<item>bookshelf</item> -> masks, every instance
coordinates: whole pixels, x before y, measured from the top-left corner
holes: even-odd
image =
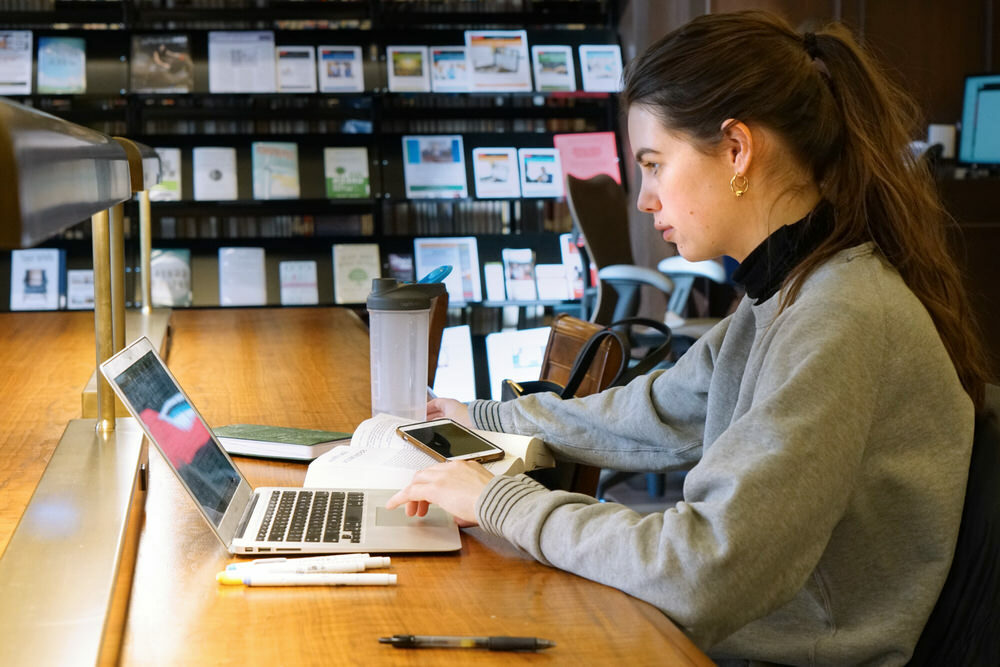
[[[563,198],[478,199],[473,188],[472,148],[489,146],[552,147],[553,133],[617,130],[618,108],[615,94],[582,91],[578,46],[582,44],[617,44],[618,0],[0,0],[0,30],[32,30],[35,61],[39,37],[80,37],[86,42],[86,93],[9,95],[12,99],[108,134],[128,137],[156,148],[179,149],[181,201],[153,201],[153,247],[190,249],[194,306],[218,306],[217,252],[219,247],[262,246],[267,249],[267,304],[279,305],[278,263],[289,260],[316,260],[319,304],[333,304],[331,246],[336,243],[379,243],[385,273],[388,254],[413,254],[413,238],[431,236],[477,236],[481,265],[498,260],[504,247],[533,247],[539,263],[560,262],[558,235],[572,226]],[[390,92],[385,47],[392,45],[462,45],[465,30],[522,30],[526,30],[527,44],[569,45],[576,60],[576,92]],[[209,53],[212,31],[270,31],[276,46],[358,46],[362,54],[364,90],[360,92],[297,92],[211,93]],[[454,200],[406,198],[401,137],[428,134],[462,135],[469,197]],[[188,92],[145,92],[134,89],[129,67],[136,37],[184,34],[193,68],[193,84]],[[299,197],[292,199],[254,199],[252,145],[258,141],[294,143],[298,151]],[[324,180],[324,147],[363,148],[367,151],[370,197],[336,199],[327,197]],[[193,150],[200,147],[223,147],[235,151],[236,199],[194,200]],[[81,225],[48,244],[67,250],[67,268],[88,268],[89,228]],[[9,295],[10,257],[0,255],[0,291]],[[134,204],[125,210],[129,222],[138,216]]]

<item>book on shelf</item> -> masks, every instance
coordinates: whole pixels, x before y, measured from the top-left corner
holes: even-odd
[[[617,144],[615,133],[610,131],[600,132],[570,133],[553,135],[553,144],[559,153],[562,172],[580,179],[588,179],[600,174],[606,174],[614,178],[617,183],[621,184],[621,177]]]
[[[572,233],[562,233],[559,237],[561,259],[570,289],[571,298],[578,299],[583,298],[584,288],[584,275],[583,264],[579,248],[574,240]]]
[[[37,76],[37,93],[42,94],[86,94],[86,43],[83,37],[53,37],[43,36],[38,38]]]
[[[406,282],[415,282],[414,258],[412,253],[388,253],[387,258],[389,277],[394,278],[399,281]]]
[[[67,271],[67,296],[66,309],[71,310],[92,310],[95,306],[93,269],[72,269]]]
[[[334,301],[338,304],[365,303],[370,292],[373,279],[381,277],[381,263],[379,246],[375,243],[339,243],[332,246],[334,293]]]
[[[194,199],[199,201],[212,200],[238,200],[237,172],[236,167],[236,149],[231,147],[195,147],[192,151],[192,157],[194,177]]]
[[[561,197],[564,193],[563,177],[559,151],[554,148],[519,148],[518,153],[521,181],[521,188],[522,196],[526,198],[539,197]]]
[[[494,198],[519,198],[521,193],[517,154],[516,148],[510,147],[502,147],[488,148],[481,147],[473,149],[472,155],[476,197],[481,199]]]
[[[281,261],[279,265],[280,301],[282,305],[318,305],[318,291],[317,268],[316,262],[311,260],[303,260],[301,261]]]
[[[181,248],[160,249],[156,248],[151,250],[150,265],[150,277],[151,307],[189,307],[193,304],[191,262],[191,253],[189,249]]]
[[[276,84],[278,92],[291,92],[312,93],[317,91],[316,55],[314,47],[305,45],[290,45],[275,47],[276,69]]]
[[[66,253],[64,249],[34,248],[13,250],[10,254],[11,262],[10,291],[10,311],[41,310],[59,310],[66,306]]]
[[[149,190],[150,201],[181,201],[183,196],[181,182],[181,154],[179,148],[158,147],[154,149],[160,159],[160,167],[161,179],[159,183],[153,185]]]
[[[570,299],[570,284],[565,266],[561,263],[557,264],[540,263],[535,265],[535,281],[539,300],[554,301]]]
[[[298,160],[298,145],[293,142],[256,141],[251,144],[253,185],[253,198],[259,200],[298,199],[300,195]]]
[[[472,236],[467,237],[448,237],[414,238],[415,275],[423,276],[441,265],[449,265],[454,268],[444,281],[449,297],[449,304],[463,305],[469,302],[478,302],[482,300],[479,257],[477,239]]]
[[[191,93],[194,89],[194,65],[191,57],[188,36],[184,34],[150,34],[132,36],[130,65],[130,91],[140,93]]]
[[[386,60],[388,84],[390,92],[430,92],[430,79],[428,57],[428,48],[424,46],[397,46],[391,45],[386,47]]]
[[[438,463],[434,458],[415,447],[396,434],[396,428],[414,421],[382,413],[364,421],[354,431],[349,445],[334,448],[320,456],[309,465],[304,483],[304,487],[398,489],[407,485],[416,471]],[[514,475],[526,471],[554,466],[555,461],[544,442],[540,438],[473,429],[480,435],[503,450],[505,454],[503,459],[483,464],[485,468],[495,475]]]
[[[464,198],[468,197],[463,139],[461,135],[418,135],[402,137],[404,177],[406,197],[412,199],[447,199]]]
[[[486,335],[486,352],[491,395],[491,399],[501,400],[501,387],[503,380],[509,379],[515,382],[537,380],[540,376],[544,353],[551,331],[551,326],[523,329],[514,329],[498,331]]]
[[[506,292],[503,262],[493,261],[483,263],[483,268],[487,301],[501,302],[506,300]]]
[[[504,270],[505,287],[508,298],[513,301],[532,301],[538,299],[535,272],[535,252],[529,248],[503,248],[501,254]]]
[[[368,154],[367,147],[326,147],[323,152],[326,196],[332,199],[348,198],[367,199],[371,196],[368,162]]]
[[[208,36],[208,46],[209,92],[214,93],[276,93],[276,77],[274,31],[209,31]]]
[[[616,44],[580,44],[579,50],[583,87],[584,91],[591,92],[620,92],[622,83],[622,56],[620,46]]]
[[[265,249],[261,247],[222,247],[218,249],[219,293],[220,306],[259,306],[266,305]]]
[[[232,424],[214,428],[214,434],[225,451],[233,455],[297,461],[311,461],[335,447],[351,443],[351,434],[346,432],[251,424]]]
[[[33,34],[31,30],[0,30],[0,95],[29,95],[32,90],[32,56]]]
[[[471,90],[478,92],[530,92],[532,88],[531,72],[526,30],[465,30],[465,42],[471,67]]]
[[[364,79],[364,66],[361,46],[326,46],[322,45],[318,47],[318,66],[319,88],[320,92],[364,92],[365,88]]]
[[[535,90],[539,92],[557,92],[562,91],[571,92],[576,90],[576,80],[572,49],[565,45],[534,45],[531,47],[532,65],[535,83]]]
[[[433,92],[463,92],[469,90],[469,71],[467,53],[465,46],[429,46],[431,88]]]

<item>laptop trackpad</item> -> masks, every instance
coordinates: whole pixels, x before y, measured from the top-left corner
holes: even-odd
[[[376,509],[375,525],[382,527],[415,526],[448,527],[454,523],[453,517],[440,508],[433,507],[429,509],[427,515],[423,517],[409,517],[405,514],[405,510],[402,506],[395,509],[389,510],[379,505]]]

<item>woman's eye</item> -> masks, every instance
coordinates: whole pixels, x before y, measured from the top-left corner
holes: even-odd
[[[660,165],[659,163],[651,162],[645,162],[640,166],[645,170],[655,175],[658,172]]]

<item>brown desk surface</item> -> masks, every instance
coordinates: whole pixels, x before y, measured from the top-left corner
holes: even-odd
[[[273,589],[218,586],[214,574],[233,560],[215,538],[158,455],[150,451],[150,486],[121,654],[122,664],[501,664],[529,662],[596,664],[712,664],[663,616],[653,608],[618,591],[542,565],[475,529],[464,532],[462,552],[446,555],[393,555],[393,571],[400,575],[398,587]],[[350,430],[369,414],[367,331],[349,311],[330,308],[175,311],[172,322],[175,333],[169,366],[210,424],[253,422]],[[47,350],[44,366],[70,377],[19,402],[0,439],[7,456],[0,457],[0,544],[5,544],[49,456],[74,408],[93,353],[89,315],[62,313],[36,316],[20,313],[0,317],[4,343],[0,356],[0,401],[15,395],[12,383],[30,374],[23,360],[44,330]],[[399,650],[378,644],[375,638],[396,633],[473,635],[478,634],[534,635],[557,641],[557,648],[538,654],[510,654],[447,649]],[[236,459],[251,484],[301,484],[306,469],[303,465]],[[47,341],[54,335],[61,339],[56,353]]]

